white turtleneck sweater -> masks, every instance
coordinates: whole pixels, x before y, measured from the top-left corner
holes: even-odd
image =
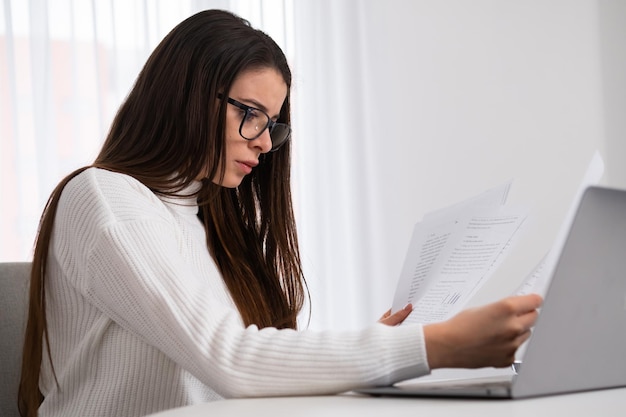
[[[421,326],[413,325],[394,327],[377,324],[361,331],[330,332],[259,329],[255,326],[245,327],[206,246],[204,229],[196,215],[197,206],[194,198],[171,199],[158,197],[138,181],[126,175],[90,168],[71,180],[63,191],[57,212],[48,264],[47,289],[48,325],[52,357],[58,385],[55,381],[45,354],[40,385],[45,398],[39,416],[139,416],[179,406],[233,397],[300,395],[333,393],[420,376],[429,372]]]

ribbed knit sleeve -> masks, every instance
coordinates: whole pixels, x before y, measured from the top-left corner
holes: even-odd
[[[137,384],[173,384],[185,391],[184,377],[168,380],[166,370],[187,373],[214,394],[200,400],[224,397],[267,396],[336,393],[360,387],[390,383],[428,373],[422,327],[417,325],[392,327],[376,324],[362,331],[330,332],[259,329],[255,326],[245,327],[207,250],[202,226],[195,215],[197,207],[163,201],[131,177],[91,168],[68,184],[59,207],[54,239],[54,257],[59,266],[57,293],[68,287],[101,319],[86,320],[86,328],[107,321],[99,337],[77,324],[68,327],[83,335],[82,342],[102,343],[103,347],[81,347],[81,338],[74,335],[75,345],[65,348],[76,351],[85,350],[102,370],[101,378],[134,378]],[[58,355],[61,367],[71,365],[72,355]],[[110,343],[114,344],[115,358],[102,353]],[[176,401],[159,400],[168,404],[155,408],[167,408]],[[119,401],[133,401],[117,393]],[[122,369],[135,369],[129,377]],[[55,338],[57,349],[64,344]],[[197,401],[187,397],[186,403]]]

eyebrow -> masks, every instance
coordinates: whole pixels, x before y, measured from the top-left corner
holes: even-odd
[[[245,99],[242,98],[237,100],[245,104],[250,103],[252,104],[248,104],[261,110],[269,114],[268,109],[261,103],[254,99],[245,98]],[[280,112],[279,114],[273,116],[269,116],[273,119],[278,119],[280,116]]]

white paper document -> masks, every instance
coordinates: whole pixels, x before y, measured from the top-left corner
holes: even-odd
[[[523,207],[506,206],[506,200],[512,183],[508,183],[457,204],[425,215],[421,222],[415,225],[392,305],[392,312],[400,310],[410,302],[413,306],[413,311],[403,323],[429,323],[447,320],[463,309],[484,283],[488,280],[505,258],[528,224],[528,210]],[[590,163],[573,201],[550,250],[514,293],[518,295],[533,293],[544,295],[559,254],[583,193],[588,186],[597,184],[603,174],[604,166],[601,158],[597,152]]]
[[[520,232],[527,217],[527,210],[518,207],[512,208],[504,205],[510,186],[510,182],[457,205],[426,215],[423,220],[415,225],[412,237],[394,299],[392,310],[397,311],[409,303],[413,303],[413,311],[404,323],[426,323],[444,320],[457,313],[491,275],[500,263]]]

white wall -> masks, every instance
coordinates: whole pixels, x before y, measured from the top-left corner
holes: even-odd
[[[307,157],[296,173],[302,184],[319,184],[297,191],[300,216],[315,219],[316,230],[303,230],[303,247],[314,297],[328,302],[326,312],[313,311],[314,323],[329,327],[352,327],[363,324],[388,307],[414,223],[426,212],[450,204],[510,179],[515,179],[509,201],[528,204],[534,209],[534,227],[496,276],[473,301],[478,304],[509,293],[547,250],[594,150],[599,149],[607,164],[606,184],[625,187],[626,98],[626,3],[615,0],[474,0],[419,0],[322,2],[296,2],[296,36],[300,30],[316,31],[315,40],[300,40],[295,49],[296,101],[310,120],[295,120],[299,150]],[[336,290],[317,295],[315,280],[332,280]],[[353,295],[367,299],[362,305],[346,306]],[[324,245],[308,244],[325,233],[329,236]],[[360,284],[367,289],[364,295],[355,292]],[[304,62],[316,69],[308,72]]]

